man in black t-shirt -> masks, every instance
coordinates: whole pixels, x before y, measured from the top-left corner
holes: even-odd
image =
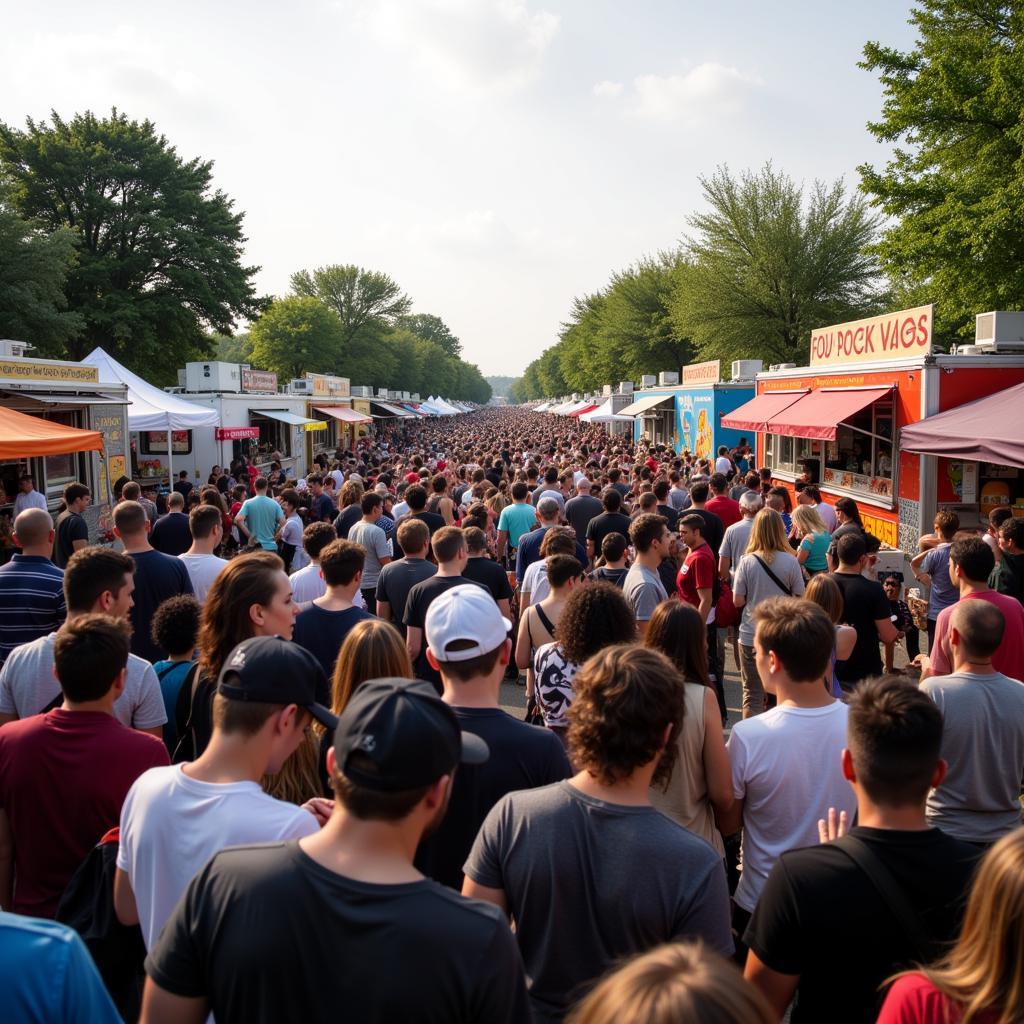
[[[603,540],[608,534],[617,533],[628,538],[631,523],[629,517],[621,513],[622,497],[618,490],[609,487],[602,497],[604,512],[590,520],[586,534],[587,555],[589,560],[595,560],[601,551]]]
[[[485,587],[495,602],[501,614],[507,618],[511,617],[510,604],[513,592],[508,580],[508,574],[500,564],[490,559],[487,554],[486,535],[479,527],[468,527],[463,530],[467,546],[468,560],[462,572],[464,577]]]
[[[842,752],[842,772],[857,794],[859,824],[843,839],[846,821],[822,820],[819,824],[823,845],[783,853],[771,872],[744,937],[750,950],[744,975],[764,993],[780,1018],[796,994],[791,1024],[858,1024],[875,1020],[884,994],[879,991],[886,977],[914,964],[932,962],[957,935],[970,882],[981,850],[926,825],[925,804],[930,788],[941,786],[947,766],[940,758],[942,714],[925,693],[894,677],[865,682],[849,699],[848,748]],[[906,900],[908,911],[904,916],[864,870],[862,857]]]
[[[515,719],[500,708],[498,700],[501,681],[513,647],[507,635],[512,623],[500,613],[492,600],[477,587],[462,585],[447,591],[433,602],[428,613],[425,628],[428,661],[442,676],[445,702],[453,708],[463,731],[475,734],[485,741],[491,753],[487,763],[459,768],[453,783],[448,812],[437,830],[421,843],[415,862],[417,867],[430,877],[460,892],[463,884],[463,866],[484,818],[498,800],[508,792],[539,787],[570,777],[571,772],[563,744],[553,732]]]
[[[441,528],[431,540],[431,547],[439,569],[435,575],[413,586],[409,592],[403,618],[403,624],[406,629],[406,646],[417,678],[428,680],[433,684],[438,693],[443,692],[440,674],[431,666],[426,657],[426,646],[424,640],[424,630],[427,612],[432,602],[440,595],[456,586],[468,583],[486,590],[482,585],[468,579],[462,574],[468,560],[468,551],[462,530],[454,526]]]
[[[188,551],[192,544],[192,535],[188,516],[184,512],[185,499],[179,492],[175,491],[168,496],[168,512],[154,523],[150,532],[150,541],[155,550],[171,556],[178,556]]]
[[[427,525],[431,539],[435,533],[446,525],[443,517],[438,513],[426,511],[427,499],[427,489],[420,484],[410,485],[405,494],[405,500],[409,507],[409,512],[401,518],[401,523],[410,519],[419,519]],[[400,558],[403,553],[396,537],[395,542],[395,556]]]
[[[597,516],[604,512],[602,501],[591,494],[591,482],[589,478],[584,477],[579,480],[576,488],[577,494],[565,503],[565,519],[574,530],[578,539],[585,540],[590,522]]]
[[[720,517],[704,508],[710,493],[710,488],[707,482],[702,481],[693,484],[690,490],[691,506],[686,513],[699,515],[704,521],[705,529],[701,531],[701,536],[710,547],[717,563],[720,548],[724,537],[725,527]]]
[[[398,528],[396,540],[404,551],[403,557],[393,560],[383,567],[378,578],[376,591],[377,615],[386,621],[391,621],[404,634],[403,618],[409,593],[416,584],[434,576],[437,571],[436,565],[427,559],[430,548],[429,530],[425,523],[417,519],[405,519]]]
[[[857,636],[853,651],[846,660],[836,662],[836,676],[844,690],[848,690],[863,679],[883,673],[879,643],[895,642],[899,634],[893,624],[888,600],[881,585],[861,575],[868,559],[864,537],[859,533],[850,533],[840,538],[837,547],[838,568],[831,576],[839,586],[844,598],[844,607],[841,622],[855,628]]]
[[[432,1022],[451,1024],[516,1024],[529,1018],[522,964],[505,915],[499,909],[462,898],[414,869],[408,851],[442,819],[455,768],[485,762],[488,748],[477,736],[460,732],[457,716],[420,680],[388,679],[362,683],[339,720],[326,762],[336,796],[333,815],[319,833],[292,842],[235,847],[217,854],[191,882],[148,958],[142,1020],[202,1020],[211,1011],[217,1020],[273,1024],[288,1020],[332,1024],[340,1020]]]
[[[74,552],[88,545],[89,538],[88,527],[82,513],[91,502],[91,493],[85,485],[78,482],[66,485],[63,496],[66,508],[57,519],[53,560],[55,565],[64,569]]]

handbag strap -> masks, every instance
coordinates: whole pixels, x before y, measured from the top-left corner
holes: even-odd
[[[760,556],[753,554],[754,559],[759,563],[766,573],[776,585],[780,589],[789,597],[793,596],[792,590],[780,580],[778,576],[774,573],[767,563],[762,560]]]
[[[908,960],[926,960],[929,948],[933,943],[918,914],[888,868],[871,847],[857,836],[847,835],[832,844],[848,856],[868,878],[912,945]]]
[[[544,627],[551,636],[554,636],[555,628],[550,619],[539,604],[533,606],[539,619]]]

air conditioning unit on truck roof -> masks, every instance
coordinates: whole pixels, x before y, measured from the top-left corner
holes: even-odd
[[[1015,352],[1024,352],[1024,312],[993,311],[976,315],[975,344],[992,353]]]
[[[655,387],[657,383],[657,376],[652,374],[650,375],[642,375],[641,377],[640,384],[642,388],[650,388]]]
[[[734,360],[731,365],[731,375],[733,380],[750,380],[763,370],[763,361],[755,359]]]
[[[286,389],[289,394],[308,395],[313,394],[314,388],[314,384],[313,380],[304,378],[297,378],[289,382]]]

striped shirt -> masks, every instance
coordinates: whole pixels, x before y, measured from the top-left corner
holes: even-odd
[[[9,562],[0,567],[0,665],[14,648],[51,633],[63,623],[66,615],[63,587],[64,572],[45,557],[15,554]]]

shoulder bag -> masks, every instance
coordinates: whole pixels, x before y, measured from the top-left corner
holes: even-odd
[[[768,576],[785,595],[789,597],[793,596],[791,588],[784,584],[763,559],[755,553],[753,556]]]

